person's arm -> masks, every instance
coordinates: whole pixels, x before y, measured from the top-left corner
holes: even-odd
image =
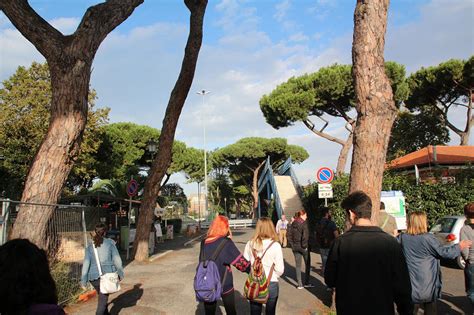
[[[243,256],[247,261],[251,261],[251,255],[252,255],[250,242],[249,240],[246,244],[244,251]]]
[[[90,266],[90,256],[88,251],[88,247],[86,247],[85,251],[83,264],[82,267],[81,279],[80,283],[82,287],[85,287],[87,283],[88,279],[88,274]]]
[[[232,265],[237,269],[242,272],[248,272],[250,269],[250,261],[245,258],[240,252],[232,240],[226,240],[227,244],[224,247],[221,253],[225,265]]]
[[[328,255],[327,261],[325,266],[324,275],[325,284],[329,287],[332,288],[336,287],[337,274],[337,270],[338,266],[337,267],[338,259],[338,255],[339,239],[336,239],[330,248]]]
[[[301,242],[302,246],[304,249],[308,249],[309,233],[309,228],[307,222],[305,221],[303,225],[302,223],[302,238]]]
[[[118,275],[120,280],[123,280],[124,278],[124,272],[121,258],[118,252],[117,248],[115,244],[112,244],[111,247],[113,264],[117,270]]]
[[[469,248],[471,241],[462,241],[458,244],[448,245],[443,246],[433,235],[429,234],[428,239],[428,243],[432,251],[434,256],[437,258],[454,259],[461,255],[461,249]]]
[[[397,306],[398,314],[403,315],[413,315],[413,307],[411,295],[411,284],[408,269],[406,262],[405,257],[402,251],[400,244],[394,242],[393,246],[394,248],[394,257],[392,260],[392,265],[393,270],[392,273],[392,278],[391,282],[393,291],[394,301]]]
[[[281,228],[281,226],[282,222],[281,219],[277,221],[276,228],[276,233],[278,234]]]
[[[470,228],[465,226],[466,227],[461,228],[460,235],[460,241],[469,240],[469,232]],[[462,257],[467,261],[468,260],[469,252],[469,248],[465,248],[461,250]]]
[[[284,262],[282,250],[281,245],[278,243],[276,243],[271,246],[274,246],[273,250],[275,253],[275,257],[274,262],[275,266],[274,268],[274,272],[279,276],[283,275],[284,271]]]

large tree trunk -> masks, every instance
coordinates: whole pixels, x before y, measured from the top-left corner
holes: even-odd
[[[397,109],[394,101],[390,82],[385,72],[384,59],[384,46],[389,0],[358,0],[354,15],[354,29],[352,54],[353,62],[353,75],[356,98],[356,108],[358,115],[356,126],[354,132],[354,143],[350,179],[350,193],[361,189],[371,197],[373,206],[372,219],[375,223],[378,217],[380,197],[385,159],[392,125],[396,117]]]
[[[207,5],[207,0],[185,0],[185,3],[190,12],[190,29],[180,74],[170,96],[165,115],[158,145],[158,153],[153,162],[146,182],[138,220],[136,238],[134,244],[135,260],[140,261],[145,261],[148,257],[148,241],[153,219],[153,211],[160,188],[160,184],[163,177],[171,164],[172,149],[177,123],[193,80],[198,57],[202,42],[204,13]]]
[[[112,30],[126,19],[143,0],[135,0],[111,1],[93,6],[88,9],[76,31],[73,35],[64,36],[36,13],[25,0],[1,0],[0,8],[15,26],[38,50],[46,59],[50,69],[52,89],[51,117],[48,131],[30,167],[22,197],[22,202],[41,204],[54,204],[58,201],[61,191],[74,163],[74,158],[78,155],[87,119],[87,102],[92,62],[96,52],[101,43]],[[44,234],[55,207],[38,205],[25,205],[21,207],[13,229],[13,238],[27,238],[45,249],[48,237]]]

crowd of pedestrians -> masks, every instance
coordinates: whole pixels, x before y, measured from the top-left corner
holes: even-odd
[[[474,306],[474,252],[472,245],[474,238],[474,202],[463,207],[467,223],[462,227],[459,244],[443,246],[428,230],[427,214],[422,211],[411,211],[407,218],[407,230],[399,234],[394,223],[382,204],[378,225],[373,225],[371,220],[373,207],[370,197],[362,191],[357,191],[346,197],[341,204],[346,213],[349,229],[343,232],[339,231],[331,216],[330,208],[319,208],[320,219],[313,229],[309,228],[307,212],[302,209],[289,222],[284,215],[274,224],[270,218],[260,218],[257,222],[254,235],[246,244],[242,254],[233,241],[228,219],[220,215],[214,219],[200,247],[199,262],[194,283],[197,301],[202,302],[205,315],[216,314],[218,301],[222,300],[226,314],[237,314],[232,267],[248,275],[244,287],[244,295],[249,301],[249,310],[252,315],[261,314],[265,304],[265,314],[276,314],[279,291],[279,279],[286,274],[282,248],[289,246],[294,256],[297,289],[314,286],[310,282],[310,230],[314,230],[316,242],[322,261],[322,272],[327,289],[335,295],[337,314],[396,314],[417,314],[421,308],[424,314],[437,314],[437,301],[440,297],[442,288],[440,258],[452,259],[462,255],[466,262],[465,281],[467,296]],[[0,314],[47,314],[60,315],[65,313],[57,304],[58,300],[54,281],[51,276],[45,251],[25,239],[14,239],[0,246]],[[120,281],[125,277],[121,259],[114,242],[105,237],[107,229],[104,224],[98,224],[95,228],[91,244],[86,249],[82,270],[81,285],[91,284],[99,294],[96,314],[107,314],[108,293],[101,286],[104,274],[115,274]],[[303,261],[305,265],[304,279],[301,274]]]

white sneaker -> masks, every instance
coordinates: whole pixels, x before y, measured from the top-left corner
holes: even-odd
[[[296,288],[300,290],[303,289],[305,288],[302,286],[299,286]]]

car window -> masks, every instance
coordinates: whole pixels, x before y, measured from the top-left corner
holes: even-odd
[[[435,233],[450,233],[452,230],[456,222],[456,218],[440,218],[436,223],[431,229],[430,232]]]

